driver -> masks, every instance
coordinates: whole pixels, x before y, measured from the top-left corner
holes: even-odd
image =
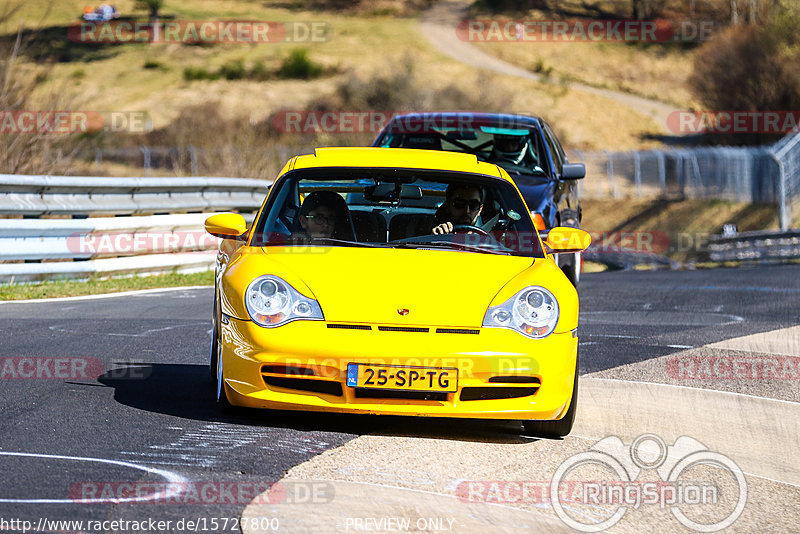
[[[513,135],[495,134],[492,151],[490,157],[491,161],[507,161],[517,165],[520,165],[524,159],[528,148],[528,139],[527,135]]]
[[[434,226],[431,233],[437,235],[452,233],[455,226],[462,225],[475,226],[481,213],[485,196],[483,189],[476,185],[460,183],[462,184],[450,184],[446,190],[446,200],[437,211],[434,220]]]

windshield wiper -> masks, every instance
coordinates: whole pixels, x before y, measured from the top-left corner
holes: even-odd
[[[380,244],[364,242],[345,240],[333,238],[314,238],[307,244],[329,244],[361,247],[374,248],[381,248],[384,247]]]
[[[496,249],[487,248],[477,245],[447,241],[420,242],[411,242],[397,243],[392,246],[399,248],[425,249],[429,248],[433,249],[452,250],[463,250],[475,252],[488,253],[502,255],[510,255],[512,253]]]
[[[361,242],[331,238],[313,238],[304,240],[294,239],[290,239],[286,241],[266,241],[259,246],[279,245],[302,246],[319,245],[323,244],[362,247],[380,248],[385,247],[385,245],[374,243]]]

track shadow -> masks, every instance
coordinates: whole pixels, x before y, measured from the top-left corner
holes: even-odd
[[[243,425],[265,426],[306,431],[338,432],[359,435],[368,434],[406,436],[472,441],[516,443],[527,443],[531,439],[519,436],[522,427],[515,422],[471,419],[425,418],[390,416],[239,409],[230,414],[222,414],[213,400],[214,385],[205,365],[142,363],[108,371],[97,379],[102,385],[115,388],[114,399],[121,404],[146,411],[200,421],[229,423]]]
[[[74,41],[69,38],[74,36],[74,27],[70,25],[62,26],[51,26],[44,28],[23,30],[21,37],[20,55],[32,61],[39,63],[53,62],[62,63],[89,63],[117,56],[121,50],[122,43],[83,43]],[[0,48],[12,46],[17,38],[16,34],[0,36]]]
[[[109,23],[86,23],[77,18],[72,24],[50,26],[39,28],[25,29],[21,32],[19,54],[32,61],[40,63],[54,62],[59,63],[89,63],[110,58],[119,54],[124,46],[139,45],[148,45],[148,40],[141,40],[141,35],[135,39],[131,33],[114,33],[114,35],[123,35],[119,41],[111,42],[111,36],[100,31],[101,24],[109,24],[108,28],[114,29],[119,23],[148,23],[144,19],[133,17],[121,17]],[[13,47],[18,37],[17,32],[0,36],[0,49]],[[162,22],[174,19],[173,15],[164,15],[159,18]],[[105,42],[93,42],[93,39],[101,40]],[[85,23],[85,34],[81,29]],[[100,39],[96,35],[106,35]]]

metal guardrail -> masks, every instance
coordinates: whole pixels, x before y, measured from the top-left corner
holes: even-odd
[[[126,178],[0,175],[0,214],[8,214],[33,216],[59,214],[65,215],[170,213],[196,211],[247,210],[257,209],[263,200],[269,182],[251,179],[194,177],[190,178]]]
[[[226,211],[240,211],[250,220],[263,201],[269,181],[231,178],[114,178],[0,175],[0,214],[34,217],[45,215],[71,216],[76,218],[0,218],[0,284],[57,278],[84,278],[94,275],[149,274],[167,271],[191,272],[211,269],[214,264],[219,240],[204,232],[203,223],[211,214]]]
[[[744,232],[734,235],[718,235],[710,237],[708,248],[710,261],[732,261],[773,260],[800,259],[800,229],[790,231],[762,231]]]

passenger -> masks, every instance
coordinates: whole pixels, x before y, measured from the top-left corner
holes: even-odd
[[[346,240],[353,240],[353,234],[350,219],[349,210],[342,196],[332,191],[317,191],[307,194],[301,206],[298,218],[300,227],[296,237],[308,239],[332,238]]]
[[[463,184],[450,184],[446,190],[446,200],[437,211],[434,220],[434,226],[431,233],[439,235],[453,232],[455,226],[462,225],[475,226],[478,222],[478,218],[482,212],[485,194],[482,188],[476,185]]]

